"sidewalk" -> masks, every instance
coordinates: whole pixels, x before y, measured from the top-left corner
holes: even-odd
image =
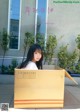
[[[57,111],[61,110],[61,112],[64,110],[68,110],[68,111],[69,112],[69,110],[75,110],[77,110],[73,112],[77,112],[79,110],[80,112],[80,77],[76,77],[74,78],[78,83],[78,84],[77,86],[74,82],[67,78],[65,78],[65,93],[64,97],[65,95],[64,99],[65,103],[64,101],[64,108],[62,109],[57,109],[56,110],[56,111],[59,110]],[[14,109],[14,105],[13,106],[14,102],[13,99],[14,101],[14,76],[12,75],[0,75],[0,103],[9,103],[10,110],[12,111],[15,110],[14,111],[18,110],[18,111],[22,109],[17,110],[19,109]],[[54,110],[56,109],[49,109],[47,109],[51,111]],[[39,112],[39,109],[33,109],[34,110],[38,110]],[[29,111],[30,111],[30,109],[28,109]],[[32,110],[31,108],[31,112]],[[43,110],[45,110],[44,108]],[[25,109],[24,110],[25,112]],[[41,110],[42,112],[42,109]]]

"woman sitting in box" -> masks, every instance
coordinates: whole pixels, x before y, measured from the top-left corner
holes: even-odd
[[[22,63],[19,68],[23,68],[29,70],[35,70],[42,69],[42,66],[43,54],[41,46],[37,44],[32,44],[34,45],[30,46],[27,56],[26,60],[23,62]]]

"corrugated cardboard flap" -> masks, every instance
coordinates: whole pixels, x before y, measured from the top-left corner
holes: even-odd
[[[65,70],[65,76],[72,80],[74,83],[78,85],[78,83],[73,79],[75,78],[72,78],[70,74]]]
[[[71,77],[71,76],[64,68],[63,70],[65,71],[65,76],[72,80],[74,83],[78,85],[78,83],[73,79],[75,78]],[[61,69],[62,71],[62,68],[61,68],[58,66],[54,67],[57,69]]]

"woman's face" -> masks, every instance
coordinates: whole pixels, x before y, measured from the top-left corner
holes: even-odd
[[[41,58],[42,57],[41,50],[36,50],[34,53],[34,57],[32,61],[35,62],[39,61]]]

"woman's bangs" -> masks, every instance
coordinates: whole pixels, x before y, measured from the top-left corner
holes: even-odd
[[[41,49],[36,49],[36,53],[37,52],[41,54],[42,54],[42,53]]]

